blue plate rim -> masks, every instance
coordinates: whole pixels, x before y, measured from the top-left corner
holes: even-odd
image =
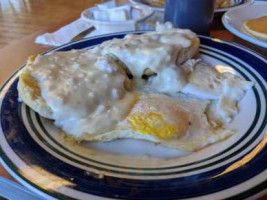
[[[90,39],[86,39],[76,42],[67,44],[60,47],[57,47],[47,51],[44,53],[52,52],[58,49],[61,49],[67,46],[69,46],[74,44],[83,43],[81,42],[92,40]],[[106,34],[108,35],[97,37],[92,38],[94,39],[101,38],[106,38],[104,37],[117,35],[119,34]],[[4,84],[4,85],[9,82],[9,80],[18,72],[16,71]],[[213,38],[207,37],[200,36],[202,37],[200,38],[204,38],[208,39],[213,40]],[[251,52],[251,50],[247,48],[244,48],[249,52]],[[258,55],[258,56],[262,56],[256,52],[252,52]],[[264,184],[263,185],[267,186],[266,185],[266,181],[262,183]],[[238,44],[239,45],[235,45],[240,47],[243,48],[242,46]],[[225,43],[228,44],[228,43],[229,42],[221,42],[225,44]],[[233,43],[229,43],[232,46],[234,46]],[[137,33],[135,32],[129,32],[132,33]],[[19,71],[24,65],[18,70]],[[140,31],[137,32],[140,33]],[[119,33],[122,34],[124,33]],[[257,187],[259,186],[254,186]],[[128,31],[127,33],[129,33]],[[262,59],[264,59],[263,57]]]

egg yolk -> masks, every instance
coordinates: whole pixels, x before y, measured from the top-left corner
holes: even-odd
[[[129,122],[133,130],[140,133],[145,134],[156,136],[158,138],[165,140],[169,140],[174,138],[175,136],[176,129],[174,125],[168,123],[164,120],[162,115],[158,113],[154,112],[149,112],[148,114],[140,113],[133,114],[132,116],[128,118],[128,122]]]

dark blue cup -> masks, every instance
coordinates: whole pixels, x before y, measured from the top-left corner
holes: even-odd
[[[166,22],[168,21],[172,23],[176,27],[186,29],[190,29],[198,34],[201,34],[206,35],[209,33],[210,25],[212,22],[214,16],[215,4],[215,0],[165,0],[165,4],[164,21]]]

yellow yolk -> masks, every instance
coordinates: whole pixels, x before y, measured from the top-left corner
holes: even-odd
[[[127,120],[130,124],[132,129],[137,132],[144,134],[147,134],[155,136],[158,138],[165,140],[169,140],[174,138],[175,137],[175,133],[176,131],[175,126],[168,123],[164,120],[162,115],[158,113],[154,112],[151,112],[147,114],[139,113],[133,115]]]
[[[176,103],[178,102],[173,101],[169,98],[164,95],[143,95],[139,100],[134,106],[130,114],[128,115],[127,120],[129,128],[135,132],[139,133],[153,136],[161,140],[171,140],[175,138],[179,138],[185,134],[189,126],[189,116],[187,112]]]

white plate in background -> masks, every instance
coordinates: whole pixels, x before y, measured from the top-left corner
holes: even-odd
[[[266,15],[267,15],[267,2],[265,2],[261,1],[261,2],[257,1],[252,5],[247,5],[234,9],[230,10],[224,14],[222,18],[222,22],[224,25],[226,29],[227,29],[235,35],[245,40],[254,44],[262,47],[267,48],[267,42],[258,39],[243,32],[242,29],[242,25],[244,21],[260,17]]]
[[[215,10],[215,13],[220,13],[228,11],[234,9],[238,8],[245,5],[249,5],[253,4],[254,0],[234,0],[234,5],[231,6],[226,8],[220,8]]]

